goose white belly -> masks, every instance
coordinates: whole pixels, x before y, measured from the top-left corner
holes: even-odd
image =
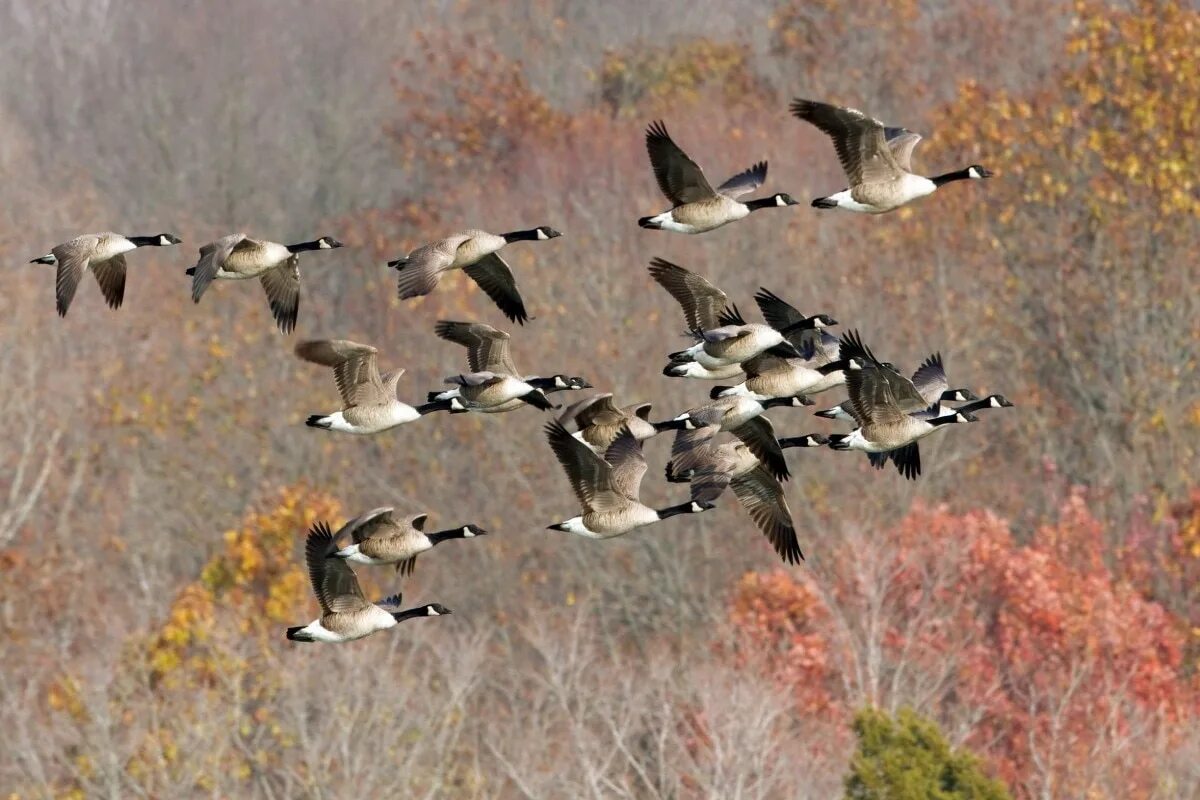
[[[312,641],[328,643],[337,643],[358,640],[377,632],[393,627],[398,624],[392,614],[377,606],[372,606],[363,612],[346,615],[346,631],[332,630],[323,625],[323,618],[318,618],[298,632],[312,637]],[[331,622],[339,619],[343,615],[331,615]],[[335,628],[342,626],[334,624]]]
[[[620,512],[591,512],[578,518],[581,527],[593,538],[609,538],[626,534],[638,528],[657,522],[661,519],[655,510],[639,503],[628,506]]]
[[[330,430],[362,435],[375,433],[413,421],[421,416],[412,406],[397,401],[387,406],[378,406],[356,407],[348,410],[354,419],[347,419],[345,410],[327,415]]]
[[[96,246],[90,259],[91,263],[98,263],[107,261],[116,256],[137,249],[135,245],[123,236],[115,236],[100,240]]]

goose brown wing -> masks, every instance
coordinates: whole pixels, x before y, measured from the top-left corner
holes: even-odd
[[[764,161],[755,164],[746,170],[731,177],[715,189],[717,193],[733,199],[754,191],[764,183],[767,175],[768,164]]]
[[[369,511],[347,522],[338,532],[336,537],[340,543],[345,538],[357,544],[372,538],[378,538],[394,531],[396,524],[393,514],[395,510],[391,507],[381,507]]]
[[[550,422],[545,428],[549,444],[565,473],[580,504],[585,510],[598,512],[617,511],[626,506],[628,502],[613,490],[611,480],[612,467],[585,444],[577,440],[559,422]]]
[[[795,99],[789,108],[793,115],[814,125],[832,139],[840,162],[851,185],[889,181],[899,176],[901,169],[885,138],[885,128],[883,124],[857,110],[814,101]]]
[[[51,249],[57,263],[56,280],[56,305],[59,316],[65,316],[76,292],[84,271],[88,268],[91,257],[99,241],[99,237],[92,234],[77,237]]]
[[[522,325],[530,319],[512,272],[506,262],[497,253],[490,253],[473,265],[463,268],[468,276],[472,278],[510,321]]]
[[[788,480],[790,476],[785,457],[780,447],[772,424],[767,417],[761,415],[748,421],[731,432],[745,444],[759,461],[779,480]]]
[[[792,516],[781,483],[761,464],[748,472],[732,479],[732,487],[740,503],[783,560],[791,564],[798,563],[803,557],[797,538]]]
[[[326,523],[320,521],[310,532],[306,542],[306,562],[312,587],[323,613],[341,613],[359,611],[369,606],[353,572],[345,560],[327,557],[335,550],[334,537]]]
[[[439,338],[459,344],[468,349],[468,365],[471,372],[488,371],[520,377],[520,374],[511,358],[509,350],[510,335],[487,324],[479,323],[442,320],[435,323],[435,333]]]
[[[911,158],[914,148],[923,139],[920,134],[901,128],[885,128],[886,142],[894,158],[901,169],[911,172]]]
[[[912,376],[912,383],[926,405],[936,402],[944,392],[950,388],[944,368],[944,364],[940,352],[931,355],[924,360]]]
[[[295,327],[300,299],[300,276],[298,256],[293,255],[281,265],[265,272],[259,277],[265,292],[273,315],[280,330],[289,335]]]
[[[686,323],[690,330],[705,331],[718,327],[718,320],[728,301],[727,295],[704,278],[682,267],[660,258],[655,258],[650,263],[649,272],[652,278],[664,288],[682,307]]]
[[[107,260],[91,265],[91,269],[97,281],[109,307],[115,309],[122,305],[126,282],[126,261],[123,254],[118,254]]]
[[[579,401],[569,406],[560,417],[560,422],[573,421],[582,430],[595,424],[604,425],[613,425],[620,424],[625,418],[624,414],[612,404],[612,393],[603,393]]]
[[[647,469],[647,463],[644,457],[641,444],[625,426],[605,451],[604,459],[610,466],[610,484],[614,490],[629,500],[637,502],[640,494],[640,486]]]
[[[199,259],[193,270],[192,300],[197,303],[200,299],[236,246],[248,239],[244,233],[235,233],[220,238],[201,247],[199,253]]]
[[[435,289],[443,272],[448,269],[454,261],[456,249],[466,238],[462,234],[423,245],[415,249],[404,259],[398,261],[398,295],[400,299],[408,299],[429,294]]]
[[[655,121],[646,131],[646,146],[651,165],[660,189],[666,198],[675,206],[710,199],[716,195],[702,170],[672,139],[661,121]]]
[[[333,368],[336,383],[345,407],[387,404],[395,398],[388,396],[378,369],[376,348],[347,340],[312,340],[299,343],[295,349],[297,356],[310,362]]]

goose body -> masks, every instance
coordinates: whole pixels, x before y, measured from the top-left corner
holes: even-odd
[[[691,409],[672,420],[655,424],[659,430],[673,429],[677,431],[671,454],[676,471],[685,472],[695,469],[703,463],[712,439],[720,432],[730,432],[743,442],[777,479],[786,480],[790,475],[770,421],[762,415],[766,408],[777,406],[801,406],[812,402],[803,397],[773,398],[761,402],[746,396],[718,397],[704,405]]]
[[[572,423],[578,428],[573,436],[599,452],[603,452],[625,428],[637,441],[644,441],[660,433],[649,420],[651,403],[641,403],[618,408],[613,402],[613,394],[604,393],[581,400],[568,407],[559,418],[560,424]]]
[[[333,535],[326,523],[318,523],[310,532],[306,541],[305,555],[311,584],[321,609],[321,615],[307,625],[287,629],[287,639],[304,642],[338,643],[356,640],[395,626],[400,622],[412,618],[450,614],[450,610],[439,604],[431,604],[403,611],[389,611],[384,606],[399,607],[401,595],[394,595],[376,604],[366,600],[354,573],[345,559],[333,557],[337,549]]]
[[[847,189],[813,201],[812,205],[819,208],[836,208],[859,213],[878,214],[886,213],[933,193],[940,187],[953,181],[990,178],[993,173],[978,164],[930,178],[911,172],[911,153],[922,137],[918,134],[901,128],[891,128],[857,110],[809,100],[795,99],[790,108],[793,115],[812,124],[832,139],[842,167],[850,183]]]
[[[244,280],[259,277],[278,327],[282,332],[289,333],[294,329],[298,313],[300,292],[299,252],[342,248],[342,243],[329,236],[310,241],[289,245],[263,240],[252,239],[243,233],[234,233],[200,247],[198,263],[186,271],[192,278],[192,298],[197,304],[214,280]]]
[[[418,247],[402,258],[387,263],[399,272],[398,284],[399,298],[406,299],[427,295],[435,289],[444,273],[454,270],[464,270],[512,322],[523,324],[530,319],[511,269],[498,252],[508,244],[517,241],[543,241],[559,237],[561,233],[544,225],[534,229],[517,231],[498,235],[475,229],[466,230]]]
[[[419,410],[399,400],[396,395],[397,384],[406,370],[402,369],[383,375],[379,374],[376,348],[347,340],[312,340],[299,343],[295,349],[296,355],[304,360],[332,368],[343,405],[342,409],[328,414],[310,416],[305,424],[312,427],[359,435],[375,434],[418,419],[422,414]]]
[[[122,305],[126,281],[126,262],[124,254],[140,247],[151,246],[170,246],[182,242],[177,236],[168,233],[146,236],[127,236],[111,232],[80,235],[54,247],[50,253],[31,260],[32,263],[56,266],[56,307],[59,315],[65,317],[84,273],[90,270],[95,277],[109,307],[115,309]]]
[[[574,437],[559,422],[551,422],[546,427],[548,441],[583,509],[583,513],[553,525],[548,529],[566,532],[593,539],[611,538],[680,514],[700,513],[713,507],[711,503],[694,501],[661,509],[654,509],[643,504],[639,498],[641,481],[647,469],[640,442],[626,429],[618,435],[602,456]]]
[[[558,374],[547,377],[537,376],[523,376],[518,372],[509,352],[510,335],[491,326],[481,323],[441,320],[435,326],[435,333],[439,338],[459,344],[467,348],[469,369],[474,372],[485,371],[518,378],[530,386],[547,394],[562,391],[578,390],[593,387],[585,378]],[[446,401],[463,396],[457,387],[437,392],[430,392],[427,398],[428,402]],[[520,406],[523,402],[514,398],[502,409],[498,407],[491,410],[511,410]]]
[[[448,411],[452,413],[501,413],[513,410],[527,404],[543,410],[548,410],[554,407],[542,390],[521,379],[511,375],[499,374],[489,371],[483,371],[450,376],[444,380],[456,388],[443,397],[441,393],[429,393],[434,399],[418,407],[417,411],[422,414],[437,411]]]
[[[742,203],[739,198],[758,189],[766,180],[767,162],[759,162],[713,189],[699,166],[673,141],[662,122],[658,120],[649,127],[646,134],[647,151],[659,188],[668,201],[672,203],[672,208],[659,214],[639,219],[638,224],[643,228],[687,234],[697,234],[707,232],[744,218],[754,211],[764,208],[795,205],[796,201],[786,194],[782,193]]]
[[[334,535],[339,547],[330,555],[356,564],[375,565],[395,564],[397,570],[411,575],[417,556],[431,549],[442,541],[486,535],[487,531],[473,524],[427,533],[424,529],[428,516],[425,512],[398,518],[393,507],[372,509],[348,522]]]

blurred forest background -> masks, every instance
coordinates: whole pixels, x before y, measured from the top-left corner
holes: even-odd
[[[938,738],[1013,798],[1200,798],[1200,374],[1200,11],[1190,2],[892,0],[853,6],[826,0],[352,2],[8,0],[0,6],[0,315],[0,574],[0,794],[6,797],[828,798],[871,783],[867,727],[898,725],[897,743]],[[299,338],[339,336],[377,344],[383,366],[407,366],[400,396],[414,401],[463,366],[464,352],[431,334],[436,318],[477,319],[510,328],[471,282],[456,275],[431,297],[401,307],[385,259],[464,226],[501,231],[544,224],[567,236],[510,253],[535,321],[512,334],[515,358],[527,372],[582,374],[624,402],[649,400],[663,419],[703,400],[710,384],[663,379],[663,355],[681,344],[679,310],[645,273],[653,255],[706,274],[745,306],[758,285],[861,330],[880,355],[907,366],[940,349],[956,385],[1004,393],[1018,405],[931,441],[919,483],[826,450],[793,451],[789,497],[808,561],[786,570],[736,504],[609,542],[587,542],[543,529],[577,510],[532,408],[496,418],[437,416],[369,440],[323,434],[301,423],[337,403],[330,375],[291,356]],[[793,95],[852,105],[925,134],[916,167],[930,174],[980,162],[998,173],[878,219],[792,208],[694,238],[638,230],[636,217],[664,210],[642,146],[644,125],[658,117],[716,180],[767,157],[768,186],[806,200],[845,185],[828,139],[785,112]],[[440,601],[456,612],[344,647],[294,646],[282,631],[316,616],[300,555],[306,526],[390,504],[433,513],[432,526],[478,522],[492,537],[438,549],[402,587],[411,604]],[[333,235],[352,246],[306,259],[298,333],[281,337],[255,284],[222,284],[195,307],[184,272],[200,244],[235,229],[283,242]],[[133,256],[124,308],[110,313],[89,278],[65,320],[55,316],[52,269],[23,263],[79,232],[180,233],[186,244]],[[670,443],[649,442],[648,499],[678,502],[685,489],[660,480]],[[828,429],[807,410],[771,411],[781,436]],[[369,592],[399,589],[389,570],[358,570]]]

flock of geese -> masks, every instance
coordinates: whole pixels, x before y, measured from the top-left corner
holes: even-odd
[[[950,386],[941,355],[934,352],[908,377],[893,363],[879,359],[854,330],[838,338],[828,331],[839,323],[827,314],[806,315],[765,287],[752,296],[764,322],[749,322],[724,292],[702,276],[657,257],[650,262],[649,275],[680,305],[693,345],[670,355],[662,374],[674,378],[730,382],[713,386],[706,401],[668,420],[651,421],[649,402],[620,406],[608,392],[573,403],[545,427],[546,437],[579,503],[580,513],[548,527],[592,539],[612,538],[674,516],[705,512],[729,489],[784,561],[793,565],[803,558],[782,484],[790,477],[784,449],[822,447],[863,451],[877,469],[891,461],[903,476],[914,480],[921,472],[919,441],[953,423],[974,422],[976,410],[1012,406],[1001,394],[978,398],[969,389]],[[307,417],[309,427],[347,434],[374,435],[432,413],[503,413],[529,405],[541,410],[559,409],[548,395],[593,387],[583,376],[523,374],[512,359],[509,333],[480,322],[438,321],[433,333],[466,349],[466,368],[414,405],[399,400],[397,390],[404,368],[381,374],[376,347],[347,340],[304,340],[294,348],[299,359],[332,369],[341,408]],[[447,540],[480,537],[488,532],[471,523],[426,533],[427,513],[404,515],[387,506],[355,517],[335,533],[322,521],[306,537],[305,559],[321,616],[308,624],[287,629],[289,641],[341,642],[359,639],[411,618],[451,613],[437,602],[401,611],[399,594],[372,603],[365,596],[350,565],[390,565],[410,575],[420,554]],[[954,181],[989,178],[992,173],[978,165],[928,178],[911,171],[911,153],[922,137],[906,129],[890,127],[856,110],[800,99],[791,104],[791,113],[830,136],[850,186],[811,203],[818,208],[877,214],[893,211]],[[798,205],[786,192],[741,202],[765,183],[768,163],[762,161],[713,188],[699,166],[678,146],[660,121],[646,131],[646,147],[657,183],[672,208],[637,221],[642,228],[697,235],[737,221],[760,209]],[[516,241],[549,241],[562,235],[548,225],[501,234],[469,229],[423,245],[387,265],[397,270],[400,299],[433,293],[444,273],[463,269],[512,323],[531,320],[514,274],[499,252]],[[288,334],[296,327],[300,295],[299,253],[343,247],[330,235],[288,246],[235,233],[204,245],[191,269],[193,301],[198,302],[214,280],[260,279],[278,328]],[[125,254],[140,247],[181,244],[176,235],[126,236],[109,232],[78,236],[32,262],[57,266],[57,312],[65,317],[84,272],[92,271],[110,308],[122,305],[126,276]],[[811,396],[844,386],[849,399],[816,414],[852,426],[850,432],[778,438],[765,410],[776,407],[813,405]],[[665,479],[690,485],[689,500],[660,509],[639,500],[647,466],[641,443],[668,430],[675,435]]]

